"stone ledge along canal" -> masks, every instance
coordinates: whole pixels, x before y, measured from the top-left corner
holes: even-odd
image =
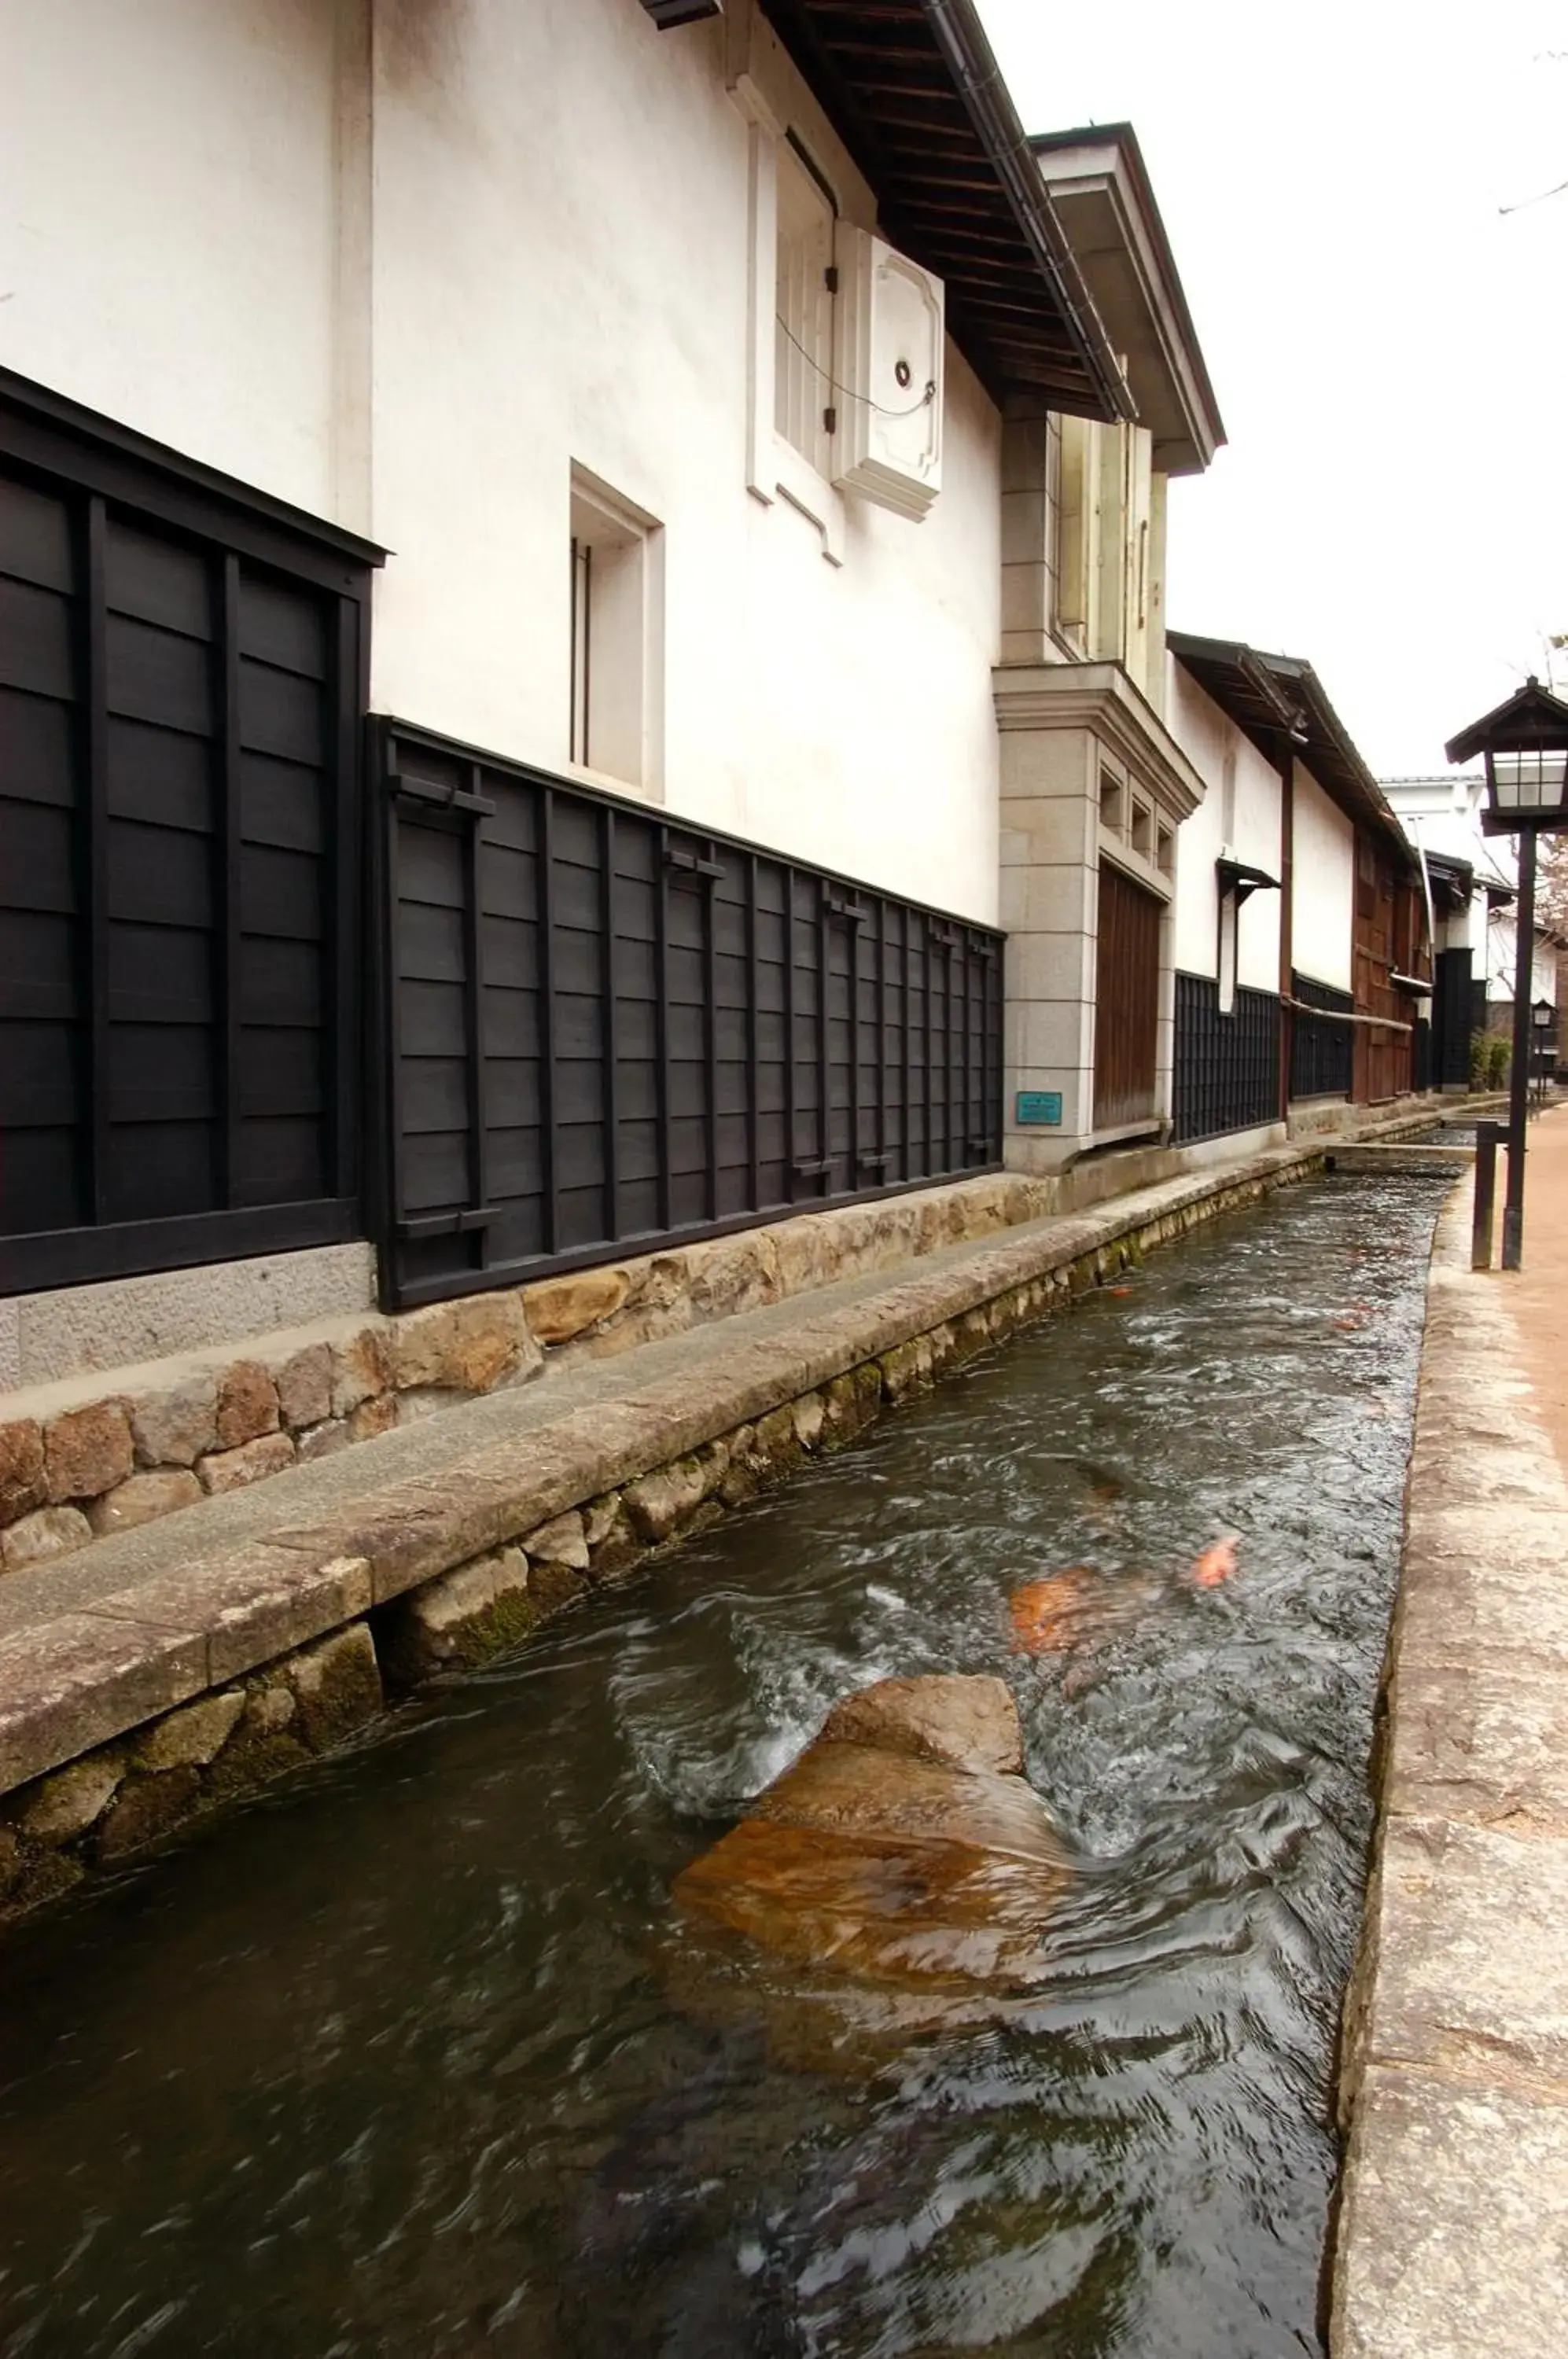
[[[354,1749],[9,1938],[0,1950],[0,2352],[8,2359],[212,2353],[309,2359],[525,2353],[532,2359],[860,2359],[986,2352],[1083,2359],[1256,2359],[1319,2351],[1318,2287],[1336,2154],[1330,2111],[1338,2006],[1356,1940],[1372,1818],[1367,1760],[1392,1593],[1431,1234],[1443,1180],[1309,1182],[1225,1220],[1012,1343],[559,1625],[514,1659],[419,1697]],[[693,2006],[671,1886],[858,1684],[922,1671],[999,1671],[1019,1704],[1029,1778],[1062,1829],[1073,1873],[1046,1939],[1051,1978],[998,2020],[926,2028],[901,2047],[790,2049],[788,1967],[756,2008]],[[1082,1605],[1065,1650],[1015,1652],[1009,1601],[1023,1584],[1076,1568]],[[1237,1535],[1235,1577],[1204,1588],[1190,1569],[1220,1534]]]

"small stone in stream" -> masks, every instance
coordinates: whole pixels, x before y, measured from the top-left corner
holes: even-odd
[[[856,1744],[973,1770],[990,1770],[1001,1775],[1022,1775],[1024,1759],[1017,1707],[1004,1680],[995,1677],[975,1676],[959,1679],[921,1678],[888,1679],[850,1694],[833,1709],[821,1733],[822,1738]]]
[[[1012,1698],[1001,1680],[950,1676],[882,1681],[844,1701],[795,1764],[757,1799],[745,1820],[682,1872],[673,1895],[694,1937],[666,1962],[678,2004],[720,2021],[733,2017],[751,1987],[780,2055],[815,2062],[930,2030],[1001,2018],[1050,1976],[1044,1937],[1070,1876],[1069,1860],[1048,1809],[1018,1773],[1022,1739]]]

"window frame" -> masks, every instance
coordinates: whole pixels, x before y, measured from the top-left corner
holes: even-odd
[[[766,507],[783,502],[818,528],[822,559],[837,568],[844,562],[847,526],[845,495],[778,429],[777,416],[779,158],[781,147],[789,145],[798,159],[811,155],[806,141],[789,124],[769,118],[751,123],[749,144],[749,336],[746,477],[747,492]],[[835,223],[852,217],[830,177],[820,173],[813,158],[803,166],[833,197]]]
[[[575,460],[570,466],[571,623],[570,774],[613,791],[662,802],[664,792],[664,687],[665,672],[664,527],[658,518]],[[634,722],[618,715],[611,727],[611,745],[636,737],[636,762],[624,767],[604,757],[605,714],[601,709],[595,728],[594,679],[613,654],[619,657],[621,678],[633,674]],[[626,566],[593,564],[596,550],[603,558],[635,557],[635,578],[627,581]],[[616,634],[618,647],[606,647],[606,628]]]
[[[843,212],[835,190],[796,130],[790,125],[778,145],[775,169],[779,181],[775,211],[774,315],[776,360],[773,425],[777,439],[826,484],[831,484],[839,394],[835,381],[841,316],[838,278],[838,227]],[[819,338],[814,351],[795,335],[785,312],[779,269],[782,255],[782,174],[791,171],[822,200],[826,211],[826,251],[829,257],[824,269],[825,366]],[[814,420],[810,450],[793,438],[780,414],[779,375],[788,363],[779,339],[786,339],[818,382],[811,410]]]
[[[1240,898],[1234,885],[1227,888],[1222,886],[1217,895],[1216,982],[1216,1008],[1222,1018],[1235,1015],[1239,987],[1239,919]]]

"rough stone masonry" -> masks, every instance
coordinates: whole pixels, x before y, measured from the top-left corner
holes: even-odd
[[[272,1486],[211,1496],[182,1523],[196,1544],[178,1564],[153,1528],[95,1542],[72,1567],[43,1565],[0,1585],[0,1605],[32,1590],[42,1617],[0,1636],[0,1912],[15,1915],[338,1741],[415,1683],[516,1646],[562,1608],[737,1505],[813,1453],[837,1446],[979,1351],[1119,1271],[1146,1250],[1312,1169],[1311,1158],[1279,1149],[1204,1179],[1168,1183],[1096,1212],[947,1249],[890,1284],[864,1277],[605,1362],[586,1362],[560,1386],[503,1390]],[[311,1701],[331,1669],[331,1712]]]

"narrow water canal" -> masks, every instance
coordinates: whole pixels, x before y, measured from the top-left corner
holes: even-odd
[[[1442,1182],[1316,1182],[1223,1223],[998,1353],[571,1621],[515,1662],[421,1701],[361,1748],[0,1947],[0,2352],[8,2359],[223,2353],[283,2359],[421,2359],[493,2352],[540,2359],[932,2359],[976,2350],[1064,2359],[1258,2359],[1317,2351],[1317,2277],[1336,2152],[1328,2125],[1333,2040],[1362,1896],[1370,1723],[1393,1583],[1428,1244]],[[694,2019],[671,1998],[670,1886],[855,1683],[926,1669],[1001,1670],[1020,1703],[1032,1780],[1060,1818],[1079,1872],[1051,1937],[1060,1977],[1021,2017],[817,2071],[784,2063],[755,2027]],[[1036,1662],[1009,1652],[1007,1598],[1023,1582],[1088,1566],[1107,1605],[1084,1647]],[[1223,1531],[1239,1535],[1236,1577],[1203,1591],[1181,1576]]]

